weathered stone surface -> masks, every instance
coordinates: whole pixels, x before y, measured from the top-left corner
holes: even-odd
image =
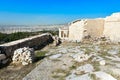
[[[9,60],[10,59],[4,59],[3,61],[2,59],[2,64],[7,64]]]
[[[78,21],[80,20],[76,21],[76,22],[72,24],[71,22],[71,25],[69,27],[69,40],[74,41],[80,42],[82,40],[83,36],[84,27],[85,23],[84,25],[85,21],[84,20]]]
[[[90,56],[86,54],[82,54],[78,53],[79,54],[75,54],[73,57],[75,61],[80,62],[86,61],[92,56]]]
[[[6,58],[5,54],[0,54],[0,61],[4,59],[6,59]]]
[[[118,80],[116,79],[109,74],[106,73],[101,71],[97,71],[99,72],[94,72],[94,73],[98,79],[99,78],[101,80]]]
[[[55,54],[57,55],[53,55],[48,58],[52,59],[56,59],[62,56],[62,54]]]
[[[27,65],[33,62],[34,58],[34,52],[33,48],[23,47],[25,48],[21,48],[14,51],[14,54],[12,59],[14,64],[15,62],[15,64],[18,63],[22,63],[22,65]]]
[[[119,53],[119,49],[112,49],[108,51],[108,54],[114,55]]]
[[[89,75],[90,74],[86,74],[79,76],[77,76],[73,74],[69,75],[71,76],[66,77],[66,80],[92,80]]]
[[[95,71],[94,70],[93,66],[90,64],[86,64],[84,65],[79,67],[75,70],[77,71],[87,73]]]

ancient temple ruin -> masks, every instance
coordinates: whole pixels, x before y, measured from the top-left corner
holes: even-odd
[[[59,37],[62,39],[68,39],[69,35],[69,32],[68,27],[62,27],[64,28],[59,28]]]
[[[120,28],[120,13],[113,13],[112,15],[105,18],[88,19],[83,19],[74,21],[69,24],[69,27],[64,29],[65,28],[60,28],[59,31],[59,37],[62,39],[66,39],[70,41],[75,41],[79,42],[83,40],[83,39],[87,37],[87,38],[89,37],[93,39],[100,38],[98,37],[104,36],[110,39],[111,41],[116,42],[120,42],[120,34],[119,36],[120,32],[119,30]]]

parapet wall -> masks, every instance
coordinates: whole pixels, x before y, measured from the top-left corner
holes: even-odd
[[[40,49],[49,44],[50,43],[54,42],[53,41],[52,35],[48,33],[45,33],[45,34],[34,36],[27,38],[19,40],[4,44],[0,45],[0,54],[4,54],[8,57],[11,57],[13,54],[14,50],[19,49],[17,48],[28,47],[36,49],[34,50]]]

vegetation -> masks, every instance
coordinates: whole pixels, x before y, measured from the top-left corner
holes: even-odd
[[[51,33],[53,35],[58,35],[58,31],[46,30],[42,30],[44,31],[34,32],[17,32],[9,34],[1,33],[0,34],[0,44],[3,44],[4,43],[13,41],[21,39],[26,38],[30,36],[34,36],[35,35],[45,33]]]
[[[46,57],[45,54],[49,51],[36,51],[35,54],[35,62],[39,61],[40,60],[45,58]]]
[[[45,55],[48,51],[36,51],[35,55],[37,56],[35,57],[44,57]]]

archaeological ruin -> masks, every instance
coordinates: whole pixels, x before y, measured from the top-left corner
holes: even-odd
[[[34,49],[35,50],[41,49],[47,45],[53,42],[54,41],[52,35],[50,33],[47,33],[39,35],[28,37],[30,38],[26,38],[18,40],[3,44],[0,45],[0,64],[4,61],[8,62],[6,60],[11,58],[12,56],[13,58],[14,52],[15,50],[20,48],[20,49],[25,47],[29,47]]]
[[[60,28],[59,31],[59,36],[62,40],[63,39],[76,42],[80,42],[85,38],[90,38],[94,39],[99,38],[103,36],[107,37],[108,38],[113,42],[120,42],[120,34],[119,36],[120,32],[119,30],[120,28],[120,13],[113,13],[112,15],[105,18],[88,19],[83,19],[74,21],[70,23],[68,28]]]

